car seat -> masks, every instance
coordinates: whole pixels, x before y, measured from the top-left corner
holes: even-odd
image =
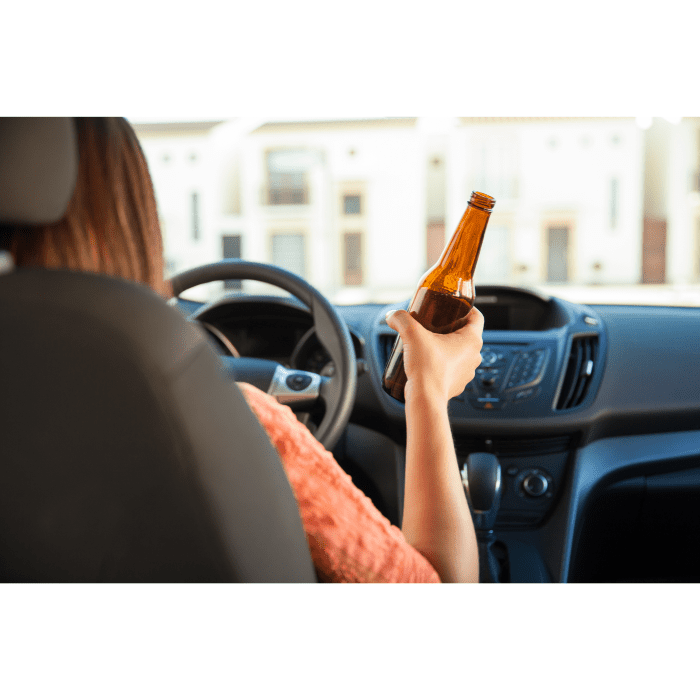
[[[0,580],[7,582],[314,582],[316,578],[294,496],[275,449],[236,385],[225,379],[220,363],[201,331],[145,286],[97,274],[15,267],[9,253],[0,251]],[[61,219],[76,181],[78,151],[72,118],[0,118],[0,228],[20,224],[31,236],[31,226]]]

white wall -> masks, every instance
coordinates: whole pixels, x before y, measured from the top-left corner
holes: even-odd
[[[480,183],[480,145],[485,142],[497,143],[502,139],[511,145],[513,153],[503,155],[517,178],[516,196],[504,199],[493,193],[497,201],[490,223],[511,228],[511,238],[502,254],[511,261],[511,272],[507,279],[489,279],[487,270],[476,269],[488,278],[483,281],[516,284],[537,284],[546,281],[546,260],[544,228],[548,221],[570,220],[573,224],[571,281],[583,283],[630,283],[637,282],[641,261],[642,138],[633,120],[585,121],[534,120],[517,123],[505,122],[461,126],[451,141],[447,229],[449,234],[457,224],[474,184]],[[612,229],[610,217],[611,179],[618,179],[618,206],[617,225]],[[602,267],[596,271],[592,266],[597,263]]]
[[[215,253],[210,236],[211,216],[210,188],[208,182],[208,157],[206,135],[190,136],[186,135],[158,136],[141,135],[140,139],[152,178],[163,232],[167,260],[171,265],[170,274],[210,261]],[[199,229],[199,240],[193,238],[192,192],[198,193]]]
[[[669,282],[685,284],[695,282],[698,268],[696,242],[695,222],[697,214],[696,196],[691,191],[691,178],[698,166],[697,123],[693,120],[683,120],[672,130],[669,147],[668,184],[666,195],[667,227],[667,278]]]

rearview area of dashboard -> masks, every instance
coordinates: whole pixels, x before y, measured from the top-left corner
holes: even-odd
[[[567,321],[566,315],[562,314],[560,308],[549,299],[529,291],[497,286],[477,287],[475,305],[485,317],[485,330],[504,331],[542,331],[563,326]]]

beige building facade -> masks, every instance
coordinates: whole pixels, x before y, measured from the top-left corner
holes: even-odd
[[[700,218],[698,120],[685,119],[676,124],[657,119],[645,130],[634,118],[462,118],[429,122],[418,117],[294,122],[237,119],[186,124],[135,124],[152,172],[166,240],[166,254],[170,273],[229,256],[280,265],[301,275],[337,303],[398,300],[410,296],[420,275],[433,263],[461,217],[472,190],[484,191],[497,199],[480,258],[476,282],[521,285],[630,285],[643,281],[693,283],[700,279]],[[245,282],[245,291],[263,291],[263,286]]]

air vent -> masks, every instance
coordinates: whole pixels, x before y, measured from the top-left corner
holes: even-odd
[[[598,335],[574,336],[572,343],[571,352],[564,379],[556,406],[556,410],[569,410],[580,406],[586,398],[591,382],[597,359]]]

